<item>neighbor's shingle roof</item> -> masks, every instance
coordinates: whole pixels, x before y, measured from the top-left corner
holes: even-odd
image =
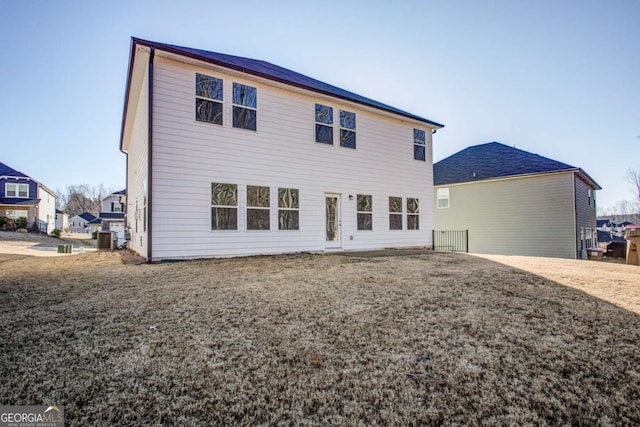
[[[477,181],[522,175],[529,175],[565,171],[578,171],[595,189],[600,189],[599,185],[583,171],[576,167],[535,154],[496,142],[492,142],[470,147],[457,153],[434,164],[434,185],[441,185]]]
[[[379,109],[429,124],[436,127],[444,127],[444,125],[385,104],[348,91],[265,61],[230,55],[173,45],[132,38],[133,49],[136,43],[200,60],[271,80],[350,101]],[[336,64],[336,69],[340,68]]]
[[[3,205],[27,206],[35,206],[39,204],[40,200],[40,199],[13,198],[9,197],[10,198],[4,197],[6,198],[0,198],[0,204]]]
[[[597,231],[597,238],[598,242],[600,242],[604,243],[609,242],[626,243],[626,240],[622,237],[616,236],[611,234],[611,233],[598,230]]]
[[[0,176],[4,176],[21,177],[29,178],[27,175],[12,168],[5,164],[1,162],[0,163]]]
[[[101,212],[100,215],[100,219],[124,219],[124,213],[112,212]]]
[[[97,218],[93,215],[87,212],[84,212],[78,215],[78,216],[83,219],[90,222]]]

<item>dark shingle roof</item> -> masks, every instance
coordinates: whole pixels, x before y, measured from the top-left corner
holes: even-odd
[[[78,216],[83,219],[89,222],[90,222],[96,219],[96,217],[90,213],[86,212],[84,212],[78,215]]]
[[[496,142],[492,142],[469,147],[434,164],[434,185],[441,185],[477,181],[522,175],[529,175],[563,171],[579,171],[587,181],[596,189],[600,189],[599,185],[585,173],[576,167],[535,154]]]
[[[112,212],[101,212],[100,215],[100,219],[124,219],[124,213]]]
[[[10,198],[12,197],[6,198],[0,198],[0,204],[6,205],[25,206],[35,206],[39,204],[40,200],[41,199],[38,199]]]
[[[0,176],[4,176],[21,177],[29,178],[27,175],[12,168],[5,164],[1,162],[0,163]]]
[[[126,189],[125,189],[112,193],[114,195],[126,195]]]
[[[132,38],[133,45],[138,44],[148,46],[211,63],[242,72],[297,87],[324,94],[365,105],[396,114],[432,125],[436,127],[444,127],[444,125],[410,113],[323,82],[265,61],[212,52],[208,51]]]
[[[609,242],[626,243],[626,240],[622,237],[616,236],[611,234],[611,233],[598,230],[597,231],[597,236],[598,242],[602,242],[604,243]]]

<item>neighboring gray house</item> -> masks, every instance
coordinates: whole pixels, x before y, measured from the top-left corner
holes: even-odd
[[[435,208],[434,221],[436,230],[469,230],[469,252],[492,254],[537,256],[569,258],[582,258],[587,247],[597,246],[595,191],[602,188],[582,169],[496,142],[492,142],[467,148],[434,164],[434,198]]]
[[[89,224],[93,221],[97,219],[96,217],[88,212],[84,212],[80,214],[73,217],[69,219],[69,227],[71,232],[80,233],[89,233],[90,231]]]

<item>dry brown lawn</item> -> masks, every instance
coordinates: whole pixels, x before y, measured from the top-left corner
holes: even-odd
[[[30,258],[0,255],[0,403],[18,405],[57,403],[64,406],[68,425],[275,425],[640,425],[640,319],[638,314],[639,268],[583,261],[521,260],[516,268],[491,260],[466,255],[433,253],[387,257],[301,255],[137,265],[123,263],[118,253],[94,253],[64,258]]]

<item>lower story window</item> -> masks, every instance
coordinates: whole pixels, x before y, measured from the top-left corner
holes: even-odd
[[[419,230],[419,199],[415,198],[407,198],[407,230]]]
[[[357,194],[357,230],[372,230],[372,195],[363,195]]]
[[[403,213],[402,204],[402,197],[389,197],[389,226],[390,230],[402,230],[402,211]]]
[[[24,218],[28,218],[28,211],[26,210],[6,210],[6,217],[9,218],[13,219]]]
[[[212,183],[211,188],[211,209],[212,215],[211,226],[212,230],[237,230],[237,209],[238,193],[236,184],[216,183]]]
[[[262,186],[253,186],[249,185],[247,188],[247,230],[270,230],[270,188]]]
[[[278,230],[299,230],[299,193],[298,189],[286,188],[278,188]]]

